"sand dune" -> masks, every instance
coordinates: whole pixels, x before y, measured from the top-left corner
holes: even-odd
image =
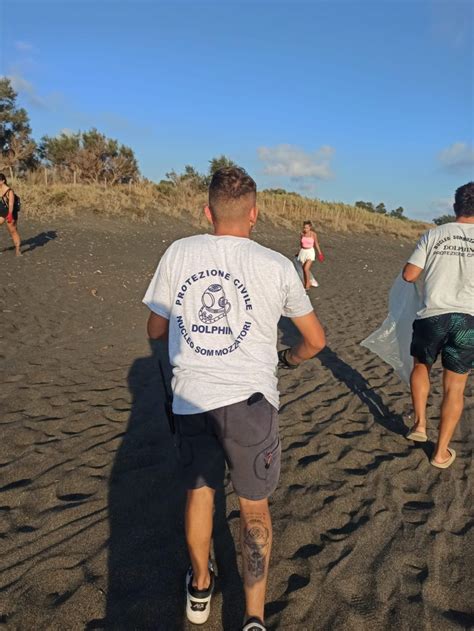
[[[194,232],[189,225],[166,217],[154,226],[88,217],[84,219],[24,222],[22,233],[27,251],[19,261],[14,258],[4,229],[0,234],[0,261],[2,266],[0,356],[0,628],[24,630],[60,629],[175,630],[191,628],[184,622],[183,577],[187,562],[182,536],[184,496],[177,480],[173,446],[163,411],[163,390],[156,364],[164,349],[157,343],[150,348],[145,336],[146,310],[139,304],[156,262],[171,240]],[[281,374],[282,405],[280,418],[283,452],[281,484],[272,498],[275,534],[266,618],[271,629],[374,631],[389,629],[444,631],[474,628],[473,584],[472,437],[474,401],[470,385],[464,416],[453,443],[459,455],[452,468],[441,472],[428,464],[432,443],[417,446],[404,440],[404,416],[411,410],[408,389],[380,359],[357,344],[385,318],[388,289],[411,249],[410,243],[376,237],[322,234],[321,239],[327,260],[315,270],[321,288],[311,291],[313,303],[328,332],[328,348],[297,371]],[[238,573],[238,506],[227,480],[216,504],[214,552],[220,578],[208,629],[236,630],[243,614],[243,594]],[[298,236],[261,223],[255,239],[292,256]],[[440,390],[438,369],[429,408],[430,439],[436,435]],[[281,322],[281,344],[290,344],[294,334],[290,322]]]

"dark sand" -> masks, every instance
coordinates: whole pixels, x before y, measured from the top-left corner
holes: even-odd
[[[0,231],[1,299],[0,362],[0,628],[34,631],[95,629],[138,630],[189,629],[184,620],[183,578],[187,563],[183,539],[183,494],[179,486],[172,442],[163,413],[163,392],[156,366],[159,344],[151,350],[145,335],[146,310],[140,301],[160,255],[171,240],[194,232],[188,224],[164,217],[155,225],[91,218],[21,223],[26,252],[20,261],[14,258],[5,228]],[[377,237],[320,234],[327,261],[315,271],[321,286],[310,293],[328,335],[328,349],[300,369],[281,376],[283,465],[280,485],[272,499],[275,534],[268,593],[267,620],[271,629],[363,631],[398,629],[405,630],[447,631],[473,628],[473,519],[471,494],[473,402],[471,385],[463,418],[452,443],[459,455],[452,468],[440,472],[427,462],[433,445],[418,446],[403,439],[403,415],[411,411],[408,389],[379,358],[357,344],[385,318],[388,289],[413,245]],[[238,574],[238,509],[228,481],[216,504],[215,556],[220,577],[207,629],[238,630],[243,612],[243,595]],[[291,256],[298,236],[260,223],[256,239]],[[429,410],[431,439],[436,435],[441,388],[437,369]],[[291,342],[292,328],[285,323],[281,331],[282,343]]]

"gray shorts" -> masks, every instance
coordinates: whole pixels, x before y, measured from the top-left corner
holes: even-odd
[[[202,413],[189,415],[175,415],[178,452],[186,489],[196,489],[205,486],[215,489],[222,484],[227,463],[235,492],[240,497],[251,500],[266,499],[277,487],[280,472],[281,450],[278,427],[278,412],[264,397],[261,393],[254,393],[248,400]]]

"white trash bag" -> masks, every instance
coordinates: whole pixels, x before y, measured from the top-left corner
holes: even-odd
[[[303,267],[297,256],[295,256],[293,260],[294,265],[297,272],[303,284],[304,284],[304,274]],[[318,283],[311,272],[310,273],[310,283],[312,287],[318,287],[319,285]]]
[[[389,314],[381,326],[364,340],[360,344],[375,353],[385,362],[391,365],[402,380],[409,384],[413,363],[413,359],[410,354],[410,347],[412,336],[412,327],[417,313],[422,307],[422,301],[418,289],[415,284],[404,281],[400,273],[389,292]]]

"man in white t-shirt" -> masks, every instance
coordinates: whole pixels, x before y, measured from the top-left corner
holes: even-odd
[[[411,353],[414,358],[414,366],[411,376],[411,390],[416,423],[407,435],[409,439],[420,442],[426,442],[426,408],[430,387],[430,369],[440,352],[443,368],[443,397],[438,439],[430,464],[440,468],[447,468],[455,461],[456,453],[449,444],[462,413],[464,402],[464,391],[470,370],[474,364],[474,182],[470,182],[456,190],[454,208],[457,220],[430,230],[422,236],[404,269],[403,276],[406,281],[415,282],[424,270],[423,306],[414,322]]]
[[[191,622],[202,624],[208,619],[215,572],[209,560],[215,489],[222,484],[226,462],[240,505],[241,543],[246,610],[243,630],[264,631],[264,603],[272,536],[268,497],[276,488],[280,470],[281,449],[278,431],[279,396],[276,372],[278,360],[283,367],[292,368],[319,352],[325,345],[324,333],[291,262],[283,256],[250,240],[250,233],[257,220],[255,181],[242,169],[229,166],[214,173],[209,190],[209,205],[204,212],[214,228],[214,234],[197,235],[174,242],[164,254],[144,298],[149,309],[148,334],[153,339],[168,339],[170,361],[173,367],[173,416],[176,428],[178,452],[187,493],[185,528],[191,565],[186,576],[187,617]],[[291,318],[302,336],[300,343],[277,354],[277,323],[282,315]]]

